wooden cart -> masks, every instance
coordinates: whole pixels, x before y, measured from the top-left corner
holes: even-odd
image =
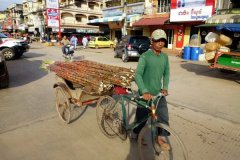
[[[68,62],[55,62],[49,66],[50,71],[56,72],[56,82],[54,86],[56,93],[56,105],[57,111],[60,117],[65,123],[69,123],[74,120],[77,119],[76,115],[76,111],[84,113],[86,106],[96,103],[101,101],[100,97],[108,96],[113,94],[116,90],[117,87],[119,92],[123,87],[123,90],[129,87],[134,78],[134,71],[130,69],[102,64],[96,62],[85,60],[80,61]],[[104,102],[104,104],[108,104],[108,102]]]
[[[221,51],[217,52],[215,56],[214,61],[210,66],[210,68],[217,68],[227,70],[236,71],[240,71],[240,53],[228,52],[219,52]]]
[[[53,87],[55,88],[56,108],[59,116],[61,120],[62,120],[67,124],[76,119],[79,118],[86,108],[87,105],[93,104],[97,102],[101,96],[99,95],[92,95],[89,93],[84,92],[80,86],[64,79],[56,75],[56,82]]]

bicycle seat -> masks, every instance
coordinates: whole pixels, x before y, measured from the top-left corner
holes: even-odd
[[[127,89],[119,86],[115,86],[113,90],[113,93],[119,95],[121,95],[128,94]]]

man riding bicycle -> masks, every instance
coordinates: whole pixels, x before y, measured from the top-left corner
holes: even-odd
[[[162,29],[158,29],[152,32],[151,39],[151,49],[150,49],[141,55],[138,64],[135,75],[135,80],[139,89],[139,93],[143,96],[143,99],[149,101],[160,92],[164,95],[159,101],[156,107],[156,113],[158,118],[158,122],[169,125],[169,117],[168,113],[167,102],[164,96],[168,96],[169,75],[170,77],[169,70],[169,64],[168,55],[162,52],[162,48],[167,44],[167,39],[166,34]],[[166,136],[169,134],[165,131],[159,129],[158,136],[156,140],[160,147],[165,150],[169,150],[170,146],[164,140],[162,136]],[[139,121],[144,117],[148,116],[149,110],[142,107],[137,107],[136,116],[136,120]],[[146,122],[145,121],[133,130],[135,134],[139,134],[140,130],[145,126]]]

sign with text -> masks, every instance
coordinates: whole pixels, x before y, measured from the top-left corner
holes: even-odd
[[[59,17],[60,19],[59,14],[59,10],[57,9],[48,8],[47,11],[47,21],[48,27],[59,27]]]
[[[60,9],[59,8],[59,4],[58,0],[46,0],[46,8]]]
[[[190,7],[202,6],[206,6],[206,0],[171,0],[171,8],[173,9],[177,8]]]
[[[194,7],[184,7],[175,9],[171,9],[170,20],[170,22],[190,21],[202,21],[208,19],[210,16],[211,18],[213,6],[196,6]]]

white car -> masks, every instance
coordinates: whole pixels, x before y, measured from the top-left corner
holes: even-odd
[[[23,53],[28,51],[29,47],[29,45],[25,42],[20,40],[12,39],[14,38],[9,38],[4,34],[0,32],[0,50],[5,58],[6,60],[10,60],[21,57],[23,54]]]

